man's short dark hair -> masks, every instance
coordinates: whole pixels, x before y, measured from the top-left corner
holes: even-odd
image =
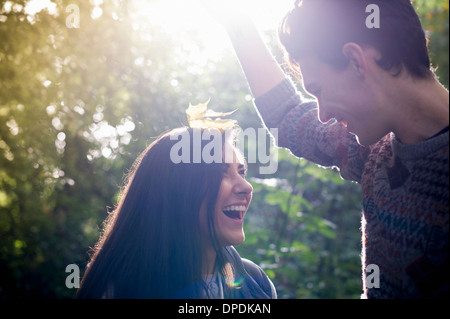
[[[301,56],[311,55],[315,56],[338,69],[344,69],[349,62],[342,52],[343,46],[347,43],[353,42],[362,46],[366,45],[376,48],[382,56],[377,62],[380,67],[398,76],[405,69],[412,75],[419,78],[428,78],[433,76],[428,50],[428,41],[417,14],[409,0],[303,0],[284,17],[279,29],[279,40],[286,51],[288,60],[294,69],[299,67],[298,60]],[[380,10],[380,28],[369,28],[366,24],[366,19],[371,14],[366,12],[366,7],[371,4],[376,4]]]

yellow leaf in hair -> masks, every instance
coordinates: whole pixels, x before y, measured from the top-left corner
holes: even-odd
[[[207,110],[207,106],[210,100],[207,101],[207,102],[203,104],[193,105],[190,104],[188,109],[186,111],[187,116],[189,124],[193,121],[204,118]]]
[[[208,110],[207,106],[210,101],[209,99],[206,103],[202,103],[197,105],[190,105],[186,112],[188,120],[189,126],[192,128],[197,128],[204,129],[213,128],[221,130],[225,130],[230,129],[237,126],[237,121],[230,119],[222,119],[218,118],[228,116],[232,114],[236,111],[224,113],[222,112],[216,112],[212,110]],[[213,120],[212,118],[217,118]]]

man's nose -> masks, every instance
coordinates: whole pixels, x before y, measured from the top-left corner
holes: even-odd
[[[327,111],[324,107],[319,104],[319,120],[324,124],[328,122],[332,119],[332,117]]]

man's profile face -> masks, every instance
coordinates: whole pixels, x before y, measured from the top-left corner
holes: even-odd
[[[327,123],[331,120],[334,119],[346,127],[347,131],[356,135],[360,144],[366,146],[372,145],[389,132],[380,112],[378,103],[379,97],[373,89],[373,85],[368,85],[368,82],[360,76],[351,63],[343,70],[339,70],[328,64],[313,56],[310,56],[299,59],[303,82],[305,89],[317,99],[319,107],[319,118],[322,123]]]

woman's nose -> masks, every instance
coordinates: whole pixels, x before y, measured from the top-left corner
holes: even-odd
[[[252,185],[245,179],[243,178],[239,181],[238,181],[235,187],[236,192],[239,194],[243,194],[247,195],[252,193],[253,192],[253,188]]]

